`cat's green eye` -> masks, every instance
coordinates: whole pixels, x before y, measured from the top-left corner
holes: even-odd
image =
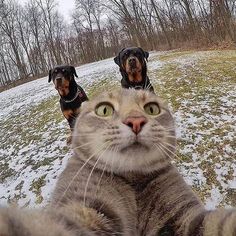
[[[147,104],[144,106],[144,108],[145,112],[149,115],[158,115],[160,113],[160,109],[157,103],[152,102]]]
[[[98,105],[95,110],[95,113],[99,116],[104,117],[108,117],[113,115],[114,109],[112,105],[111,104],[103,103],[99,105]]]

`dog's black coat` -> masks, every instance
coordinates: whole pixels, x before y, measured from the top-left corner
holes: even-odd
[[[59,93],[60,97],[60,106],[63,114],[67,120],[69,124],[71,130],[73,130],[75,124],[76,118],[79,112],[79,109],[81,105],[84,101],[88,100],[88,98],[82,87],[77,84],[74,78],[74,76],[78,77],[76,73],[75,69],[73,66],[65,65],[61,65],[55,67],[49,71],[49,75],[48,82],[52,80],[55,86]],[[64,95],[60,94],[58,87],[57,89],[58,84],[57,80],[60,80],[60,86],[63,86],[62,87],[66,85],[68,90],[68,94]]]
[[[146,61],[149,57],[149,53],[143,50],[142,48],[138,47],[130,47],[126,48],[123,48],[119,53],[114,59],[115,63],[119,66],[122,77],[121,84],[123,88],[124,88],[146,89],[154,93],[154,89],[150,82],[150,81],[147,75],[147,68]],[[139,82],[133,82],[129,80],[128,74],[126,70],[124,65],[128,59],[132,57],[137,59],[141,65],[141,72],[142,80]]]

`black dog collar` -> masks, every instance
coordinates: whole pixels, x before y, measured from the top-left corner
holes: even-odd
[[[81,92],[77,86],[77,90],[75,95],[72,99],[68,100],[67,100],[62,97],[61,98],[65,103],[69,103],[74,101],[79,95]]]

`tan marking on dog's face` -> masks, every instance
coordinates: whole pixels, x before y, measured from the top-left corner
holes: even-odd
[[[53,82],[55,86],[55,89],[58,90],[59,94],[63,97],[67,96],[69,93],[70,92],[69,87],[70,83],[69,79],[62,76],[61,75],[61,79],[57,80],[59,79],[54,79]]]
[[[126,72],[126,73],[131,74],[137,73],[142,71],[142,65],[138,58],[134,56],[130,56],[132,57],[128,57],[125,61],[124,64],[124,68]],[[136,65],[134,69],[132,66],[131,66],[129,61],[131,58],[135,59],[135,63]]]
[[[130,82],[141,82],[142,80],[142,65],[138,58],[133,56],[132,57],[128,57],[125,61],[123,65],[123,69],[125,70],[128,75],[128,78]],[[129,61],[130,58],[133,58],[135,61],[135,66],[132,66]]]
[[[70,73],[65,69],[67,68],[56,67],[52,72],[52,80],[54,84],[56,90],[58,90],[58,92],[60,95],[60,96],[64,97],[68,95],[70,91],[69,88],[71,77]]]

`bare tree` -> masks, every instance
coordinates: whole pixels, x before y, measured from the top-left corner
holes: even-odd
[[[66,63],[76,65],[102,59],[114,55],[122,48],[130,45],[141,46],[148,50],[163,48],[174,48],[186,44],[197,45],[209,45],[228,40],[236,44],[236,0],[111,0],[107,1],[97,0],[76,0],[76,7],[74,11],[72,24],[67,23],[58,12],[57,0],[29,0],[23,7],[18,4],[16,0],[0,0],[0,86],[4,86],[16,80],[33,76],[37,77],[47,73],[50,68],[57,64]]]
[[[32,59],[35,69],[38,75],[39,74],[46,72],[48,68],[46,61],[44,57],[44,50],[42,50],[46,47],[41,43],[44,42],[43,31],[43,23],[44,25],[43,19],[43,15],[37,5],[39,4],[33,0],[31,0],[27,3],[26,8],[26,15],[25,19],[29,25],[30,27],[30,34],[31,40],[30,55]]]
[[[62,62],[61,56],[58,52],[55,43],[55,29],[54,24],[55,26],[57,19],[58,21],[58,13],[55,9],[56,5],[55,0],[36,0],[37,3],[42,13],[43,17],[43,23],[44,21],[43,29],[45,38],[45,42],[47,46],[47,49],[50,53],[50,57],[48,58],[49,62],[49,65],[52,66],[55,64],[61,64]]]
[[[7,39],[8,43],[12,50],[13,55],[9,55],[14,63],[17,67],[19,72],[19,75],[21,79],[26,77],[27,76],[27,72],[26,67],[24,63],[22,53],[20,49],[19,41],[17,37],[15,29],[17,28],[17,23],[16,18],[19,13],[18,8],[19,7],[15,1],[10,1],[6,4],[4,2],[1,10],[0,21],[1,22],[0,26],[2,31],[5,35]]]

